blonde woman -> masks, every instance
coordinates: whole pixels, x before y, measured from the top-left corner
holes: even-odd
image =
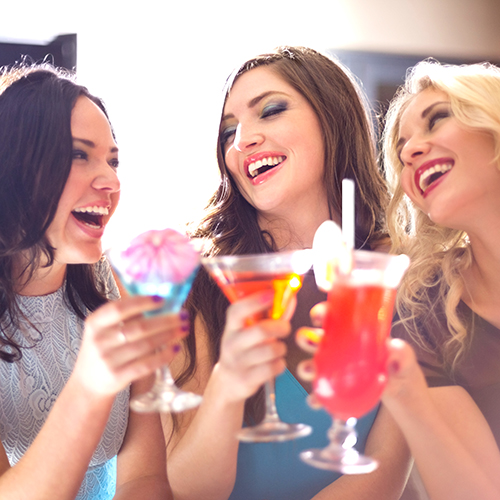
[[[388,221],[394,251],[409,254],[412,264],[402,283],[397,300],[399,320],[393,331],[394,336],[403,338],[415,348],[416,358],[409,347],[399,340],[393,341],[391,359],[389,363],[390,380],[382,401],[396,419],[405,435],[426,488],[432,499],[499,498],[500,486],[500,361],[500,143],[500,69],[492,65],[444,66],[434,62],[422,62],[415,67],[389,108],[383,142],[386,169],[392,186],[393,197],[388,209]],[[415,362],[417,358],[427,381]]]

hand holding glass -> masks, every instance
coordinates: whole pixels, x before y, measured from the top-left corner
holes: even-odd
[[[230,302],[233,303],[249,295],[260,291],[273,290],[274,294],[273,306],[270,310],[260,316],[249,318],[249,324],[265,317],[276,319],[280,319],[288,306],[291,299],[301,287],[303,274],[307,272],[312,264],[312,256],[309,250],[293,251],[253,255],[231,256],[222,256],[203,259],[202,262],[220,287]],[[241,441],[254,442],[267,442],[288,440],[308,435],[311,431],[310,427],[304,424],[291,424],[282,422],[278,415],[275,402],[274,380],[266,382],[266,413],[263,421],[257,426],[243,428],[237,436]]]
[[[149,231],[134,239],[131,244],[121,247],[112,248],[107,254],[112,266],[129,294],[134,295],[156,295],[164,298],[164,305],[159,309],[146,313],[146,315],[156,315],[168,313],[178,313],[186,299],[199,266],[199,253],[193,248],[187,238],[172,230],[167,229],[162,231]],[[194,393],[182,391],[175,385],[173,377],[168,366],[164,366],[157,370],[154,384],[151,390],[132,399],[130,405],[132,409],[138,412],[180,412],[197,406],[201,403],[202,397]]]

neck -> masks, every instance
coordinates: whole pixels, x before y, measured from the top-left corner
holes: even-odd
[[[463,299],[471,309],[495,325],[500,327],[500,312],[497,312],[500,301],[500,256],[498,250],[500,241],[492,241],[496,238],[493,234],[493,238],[481,239],[477,237],[470,236],[473,258],[471,266],[463,272],[463,276],[465,287]]]
[[[260,212],[258,215],[258,223],[261,229],[270,233],[274,240],[278,250],[291,250],[307,248],[312,248],[313,239],[316,231],[321,223],[332,218],[326,205],[315,210],[310,208],[303,210],[297,209],[290,213],[279,215]],[[335,216],[334,221],[339,222],[339,217]]]
[[[41,267],[36,270],[32,278],[27,282],[22,282],[22,276],[18,283],[17,293],[26,296],[38,296],[47,295],[56,291],[62,286],[65,278],[67,265],[55,263],[53,265],[47,268]]]

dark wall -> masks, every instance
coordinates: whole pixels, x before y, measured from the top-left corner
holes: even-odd
[[[0,66],[11,65],[22,60],[23,56],[29,56],[34,62],[40,62],[47,59],[50,62],[59,67],[63,67],[69,70],[76,70],[77,62],[77,34],[60,35],[46,45],[22,43],[0,42]]]
[[[407,70],[415,65],[420,61],[432,56],[432,54],[422,55],[423,56],[382,53],[363,51],[339,50],[332,49],[328,51],[347,66],[361,82],[374,110],[379,114],[383,115],[397,88],[403,84]],[[486,59],[471,59],[434,56],[434,59],[447,64],[468,64],[482,62]],[[499,65],[499,61],[491,60],[487,62]]]

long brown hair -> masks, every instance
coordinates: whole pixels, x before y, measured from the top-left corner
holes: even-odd
[[[356,247],[372,247],[385,236],[384,213],[387,200],[387,189],[377,166],[373,126],[363,93],[346,68],[331,58],[309,48],[283,46],[271,53],[258,56],[244,63],[229,76],[224,89],[224,104],[235,81],[244,73],[260,66],[267,66],[306,98],[319,119],[325,148],[324,182],[326,187],[331,218],[341,215],[341,181],[345,178],[352,178],[356,185]],[[208,255],[260,253],[277,251],[272,236],[258,226],[256,209],[246,201],[239,191],[225,164],[220,134],[217,143],[217,157],[221,178],[219,187],[207,205],[205,215],[199,224],[191,229],[191,236],[210,240]],[[192,326],[197,316],[201,317],[209,337],[212,363],[216,363],[219,357],[221,336],[223,331],[228,302],[205,270],[201,270],[196,279],[186,305],[191,314]],[[191,377],[195,370],[196,343],[193,328],[187,339],[188,355],[188,366],[179,379],[181,384]],[[253,408],[258,395],[249,400],[246,410]],[[251,411],[247,411],[245,416],[256,415]]]

